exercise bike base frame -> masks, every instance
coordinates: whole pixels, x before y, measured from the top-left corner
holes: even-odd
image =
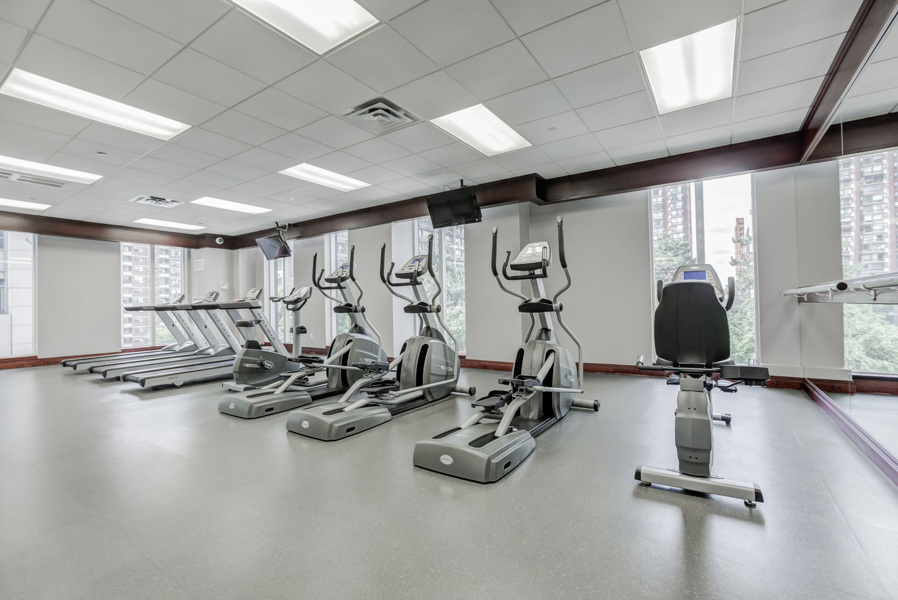
[[[758,484],[713,477],[704,478],[687,475],[675,470],[641,465],[636,470],[635,479],[645,484],[657,484],[701,493],[725,496],[743,500],[749,506],[759,502],[764,502],[763,494]]]

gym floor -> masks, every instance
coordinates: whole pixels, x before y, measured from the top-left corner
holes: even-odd
[[[588,395],[602,400],[601,413],[575,411],[538,438],[536,452],[501,482],[484,486],[413,468],[411,460],[414,441],[460,423],[473,409],[460,397],[397,418],[392,422],[349,439],[327,444],[285,432],[286,413],[248,422],[217,414],[219,383],[149,391],[54,366],[0,371],[0,596],[4,599],[84,599],[453,598],[872,598],[898,598],[898,491],[800,391],[743,388],[735,395],[715,393],[715,410],[733,413],[733,427],[715,424],[716,473],[760,483],[767,502],[752,510],[737,500],[638,486],[633,477],[637,465],[676,466],[673,425],[676,389],[655,378],[587,375]],[[487,392],[501,373],[465,370],[462,381]]]

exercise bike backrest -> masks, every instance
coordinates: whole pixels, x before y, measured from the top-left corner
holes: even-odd
[[[676,365],[694,365],[707,367],[730,358],[730,339],[727,312],[733,305],[735,293],[735,285],[732,277],[728,278],[727,290],[725,294],[714,268],[709,265],[689,265],[678,268],[671,283],[665,285],[659,281],[659,304],[655,312],[654,323],[655,348],[657,356]]]

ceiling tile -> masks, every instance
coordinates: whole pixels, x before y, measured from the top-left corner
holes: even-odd
[[[173,143],[168,143],[155,150],[150,154],[154,157],[199,169],[203,169],[221,161],[221,157],[196,150]]]
[[[370,162],[361,158],[342,152],[337,151],[308,161],[315,166],[332,171],[337,173],[344,174],[367,167],[372,166]]]
[[[443,68],[514,38],[514,34],[490,3],[477,0],[429,0],[398,17],[391,23],[396,30]]]
[[[743,10],[745,14],[759,10],[768,6],[776,3],[784,1],[782,0],[744,0],[744,6]]]
[[[613,149],[659,140],[663,137],[656,118],[641,121],[603,130],[594,134],[607,152]]]
[[[262,90],[265,84],[232,68],[191,49],[188,47],[155,73],[154,78],[217,103],[231,106]]]
[[[130,93],[121,100],[132,106],[195,126],[200,124],[226,110],[224,106],[215,103],[152,78],[148,78]]]
[[[539,148],[550,158],[554,161],[558,161],[577,157],[578,156],[592,154],[603,151],[602,146],[593,134],[586,134],[540,145]]]
[[[570,111],[516,126],[518,132],[533,144],[542,144],[588,133],[589,130],[575,112]]]
[[[525,45],[549,75],[555,77],[627,54],[633,51],[616,2],[611,1],[600,5],[553,24],[527,35],[522,38]]]
[[[734,102],[732,98],[726,99],[668,113],[660,116],[659,120],[665,137],[675,136],[691,132],[698,131],[731,124],[733,119],[733,108]]]
[[[892,25],[877,47],[871,59],[871,62],[877,62],[893,58],[898,58],[898,27],[893,20]]]
[[[453,166],[453,171],[458,173],[465,178],[475,180],[482,183],[485,182],[501,180],[512,176],[511,172],[497,164],[491,159],[483,157],[477,160]]]
[[[84,139],[139,154],[146,154],[166,143],[161,140],[140,134],[99,123],[94,122],[77,135],[78,139]]]
[[[402,175],[380,166],[374,165],[360,170],[347,173],[350,177],[376,185],[402,178]]]
[[[535,1],[525,2],[518,0],[492,0],[493,4],[518,35],[523,35],[606,1],[607,0],[554,0],[550,2]]]
[[[428,122],[424,122],[406,127],[396,131],[383,135],[382,138],[390,141],[412,152],[418,153],[454,142],[455,138],[451,137],[439,129]]]
[[[808,110],[803,108],[736,123],[732,127],[732,144],[796,131],[800,129]]]
[[[431,194],[438,190],[433,187],[416,180],[409,177],[385,183],[380,186],[381,187],[394,192],[407,195],[411,197],[422,195]]]
[[[275,88],[268,88],[237,105],[234,109],[243,113],[249,115],[290,131],[311,123],[325,117],[327,113],[316,108],[309,104]]]
[[[195,198],[203,197],[212,193],[214,188],[204,184],[183,180],[172,182],[155,189],[165,189],[169,194],[178,196],[185,195]]]
[[[298,179],[277,173],[273,173],[257,179],[253,182],[282,191],[296,189],[296,183]],[[331,194],[335,191],[330,188],[326,188]]]
[[[180,0],[154,0],[150,2],[143,0],[93,0],[97,3],[126,17],[177,41],[186,44],[190,42],[229,10],[229,6],[219,0],[191,0],[187,2]]]
[[[862,0],[788,0],[745,15],[743,25],[740,59],[745,61],[827,37],[846,32],[858,10]]]
[[[346,147],[374,137],[374,135],[337,117],[329,116],[297,130],[296,133],[302,136],[337,149]]]
[[[514,40],[450,66],[446,70],[451,76],[482,100],[490,99],[545,81],[548,77],[519,40]]]
[[[229,110],[204,123],[202,128],[253,145],[259,145],[285,134],[286,130],[280,128],[235,110]]]
[[[890,89],[860,96],[846,98],[840,107],[838,114],[838,120],[848,121],[886,114],[893,111],[898,102],[898,89]]]
[[[4,120],[41,129],[68,136],[75,135],[89,125],[92,121],[10,97],[0,95],[0,114]]]
[[[224,158],[228,158],[251,148],[251,145],[240,141],[198,128],[194,128],[182,134],[177,137],[174,143],[196,150]]]
[[[248,195],[258,198],[265,198],[273,194],[277,194],[281,191],[277,188],[267,186],[254,182],[245,182],[227,189],[226,193],[236,193]]]
[[[820,77],[801,82],[787,85],[736,98],[735,122],[736,122],[810,106],[824,78]]]
[[[378,96],[377,92],[324,60],[317,61],[276,84],[277,88],[287,93],[331,114],[338,114],[346,109],[354,107]]]
[[[124,166],[139,158],[140,154],[119,149],[82,139],[71,139],[60,151],[70,155],[78,156],[91,159],[103,163],[116,166]]]
[[[13,24],[6,21],[0,20],[0,62],[9,64],[13,62],[23,42],[28,34],[28,30]]]
[[[145,77],[141,74],[75,49],[40,35],[36,34],[30,38],[16,64],[17,67],[71,86],[109,98],[117,100],[136,87]]]
[[[587,172],[606,168],[614,166],[614,162],[606,152],[603,151],[566,159],[558,160],[557,164],[571,174]]]
[[[267,169],[249,165],[245,163],[234,160],[225,160],[209,166],[206,170],[211,172],[234,177],[244,181],[248,181],[256,179],[270,173],[272,169]]]
[[[151,74],[179,51],[182,45],[133,21],[88,0],[55,0],[40,23],[37,32],[60,42],[146,75]]]
[[[631,53],[557,78],[553,81],[574,108],[578,108],[644,90],[646,86],[635,54]]]
[[[444,71],[438,71],[394,90],[388,95],[389,99],[425,119],[431,119],[472,106],[479,102],[477,98],[452,78]]]
[[[192,48],[220,62],[267,83],[272,84],[317,60],[315,55],[239,10],[233,10],[191,44]]]
[[[61,149],[70,139],[68,136],[47,131],[24,125],[3,120],[0,120],[0,140],[10,143],[24,144],[53,151]]]
[[[109,177],[122,180],[135,184],[140,184],[144,190],[147,186],[154,188],[172,183],[173,178],[160,175],[141,170],[129,168],[125,168],[117,171]]]
[[[3,2],[2,18],[7,21],[30,30],[34,29],[52,0],[29,0],[18,2]]]
[[[295,159],[259,147],[257,148],[252,148],[234,156],[233,160],[267,170],[269,172],[279,171],[293,166],[297,163]]]
[[[413,7],[423,2],[425,0],[357,0],[358,3],[381,21],[385,22],[394,18]]]
[[[597,131],[655,117],[655,112],[648,94],[645,90],[578,109],[577,113],[592,131]]]
[[[449,169],[444,168],[433,171],[419,174],[413,177],[416,180],[440,190],[444,190],[448,188],[457,186],[462,176]]]
[[[483,157],[482,154],[465,144],[458,142],[450,144],[433,149],[421,152],[421,156],[441,166],[448,167],[477,160]]]
[[[852,85],[848,95],[850,97],[859,96],[875,92],[879,92],[898,87],[898,58],[865,65],[860,75]],[[898,92],[895,92],[896,100],[898,102]]]
[[[136,160],[129,164],[129,168],[145,171],[168,177],[172,180],[179,179],[196,172],[195,168],[166,161],[147,155]]]
[[[29,160],[39,162],[46,162],[51,157],[55,150],[30,145],[17,142],[9,142],[0,138],[0,155],[10,156],[25,160]],[[1,185],[4,180],[0,180]]]
[[[375,164],[381,163],[408,155],[409,151],[382,138],[374,138],[349,147],[345,148],[345,152],[369,162]]]
[[[549,158],[538,148],[534,147],[530,147],[500,155],[491,157],[494,162],[502,167],[510,170],[515,169],[520,169],[551,162]]]
[[[412,155],[383,163],[381,166],[406,176],[409,177],[423,173],[438,170],[440,166],[420,156]]]
[[[500,97],[483,103],[501,119],[510,126],[514,126],[571,110],[571,106],[552,82],[544,82]]]
[[[57,152],[51,158],[52,164],[66,168],[78,170],[104,176],[110,175],[118,170],[118,166],[105,163],[85,157],[68,154],[61,152]]]
[[[731,142],[732,126],[726,125],[727,126],[716,127],[684,134],[666,137],[666,141],[668,150],[671,155],[679,154],[712,148],[727,145]]]
[[[741,14],[743,0],[691,0],[687,2],[670,2],[666,0],[618,0],[633,46],[639,51],[733,19]]]
[[[546,179],[560,177],[568,175],[568,172],[554,162],[544,164],[518,169],[512,170],[512,174],[520,176],[527,175],[535,173]]]
[[[263,148],[290,158],[294,160],[294,164],[298,162],[304,162],[316,157],[324,155],[334,151],[331,147],[314,141],[299,135],[293,133],[289,133],[262,145]]]
[[[206,170],[200,170],[181,179],[184,181],[188,181],[206,186],[210,189],[216,190],[221,189],[227,189],[243,182],[236,178]]]
[[[742,62],[739,67],[738,83],[736,90],[740,96],[824,75],[828,72],[830,66],[844,36],[840,34],[834,36],[757,58],[753,60]]]
[[[438,70],[438,66],[421,52],[387,25],[383,25],[329,55],[326,60],[379,92],[385,92]]]
[[[609,154],[617,165],[629,164],[668,156],[668,152],[665,145],[664,141],[652,141],[625,147],[608,150]]]

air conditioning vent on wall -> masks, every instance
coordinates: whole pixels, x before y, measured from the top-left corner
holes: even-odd
[[[422,119],[406,109],[400,107],[385,98],[380,97],[366,102],[354,108],[344,110],[340,115],[345,119],[374,133],[379,135],[396,130],[421,121]]]
[[[62,188],[65,184],[65,182],[49,178],[27,174],[4,170],[0,170],[0,179],[29,184],[40,185],[57,188]]]
[[[145,204],[163,208],[172,208],[183,204],[182,202],[165,198],[146,195],[141,195],[129,201],[140,204]]]

